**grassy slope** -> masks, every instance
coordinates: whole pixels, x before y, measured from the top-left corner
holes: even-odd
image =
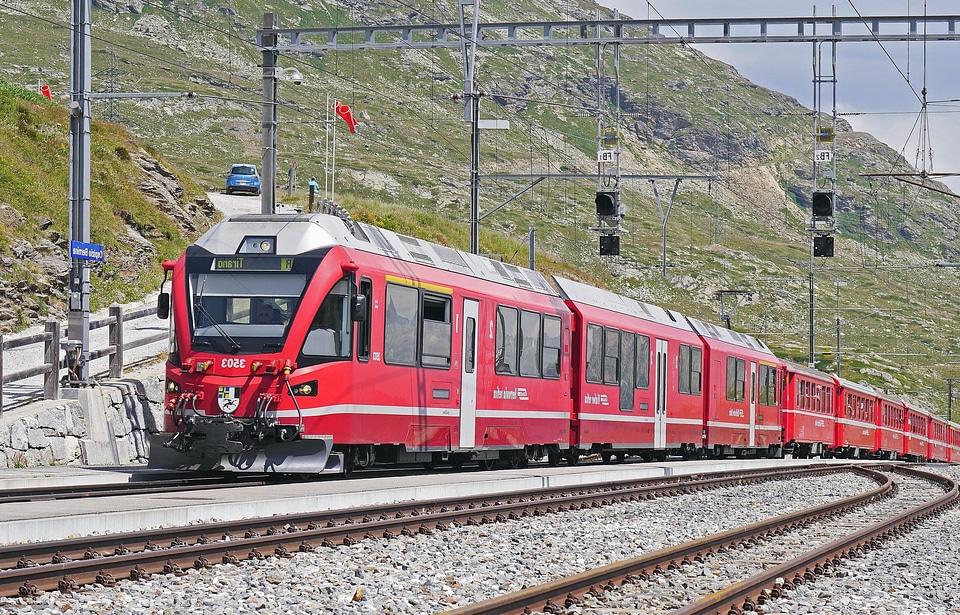
[[[619,260],[598,257],[591,182],[547,180],[482,221],[481,250],[524,265],[529,226],[537,228],[538,266],[565,262],[618,291],[718,322],[717,290],[746,288],[755,294],[733,314],[734,327],[760,336],[781,355],[806,363],[809,253],[805,203],[793,196],[810,192],[810,113],[792,100],[744,81],[734,70],[686,48],[652,47],[623,49],[621,76],[625,117],[620,127],[624,173],[713,175],[714,182],[683,181],[667,225],[667,277],[660,276],[661,220],[649,181],[626,180],[623,197],[630,210]],[[904,167],[901,158],[866,135],[838,134],[841,231],[835,258],[815,262],[817,365],[832,370],[836,315],[840,314],[844,375],[898,391],[922,391],[928,404],[944,407],[944,378],[958,375],[950,364],[960,341],[960,324],[954,322],[960,286],[955,271],[930,268],[933,259],[956,260],[958,219],[951,201],[890,182],[870,184],[858,173]],[[469,134],[451,94],[463,89],[459,50],[432,51],[340,53],[282,58],[284,65],[295,65],[306,75],[303,87],[280,83],[279,170],[298,160],[301,180],[323,173],[324,99],[332,95],[348,102],[362,122],[357,135],[338,135],[337,197],[356,214],[409,234],[467,247]],[[218,187],[229,162],[260,160],[259,55],[250,43],[266,8],[251,0],[233,0],[231,19],[215,3],[172,2],[187,18],[172,18],[170,11],[147,4],[142,15],[94,13],[95,27],[104,42],[94,50],[94,68],[104,71],[111,47],[121,56],[119,82],[128,89],[200,92],[201,99],[127,102],[118,105],[126,126],[208,188]],[[510,198],[529,184],[490,177],[508,171],[595,173],[596,122],[554,102],[588,108],[597,102],[592,48],[483,51],[477,61],[485,89],[518,95],[525,101],[483,99],[483,117],[510,119],[513,131],[483,133],[481,214]],[[456,22],[456,8],[434,3],[422,5],[423,19],[390,4],[342,9],[327,4],[299,5],[281,2],[274,6],[283,26],[405,22],[416,19]],[[532,6],[485,2],[484,21],[590,18],[593,8],[568,3]],[[26,66],[50,66],[35,49],[10,50],[7,57]],[[41,23],[21,19],[30,40],[65,39]],[[63,46],[49,56],[65,79]],[[665,206],[673,183],[657,183]],[[233,40],[198,23],[234,34]],[[165,36],[145,34],[145,23]]]
[[[0,228],[0,254],[16,254],[15,248],[28,241],[38,251],[34,259],[14,259],[1,275],[10,292],[22,282],[28,282],[26,294],[18,305],[14,323],[4,323],[4,329],[29,324],[27,316],[31,311],[44,315],[64,310],[65,295],[48,297],[42,288],[31,288],[29,283],[41,270],[39,261],[44,257],[63,258],[69,234],[69,119],[64,109],[38,96],[0,82],[0,202],[16,210],[24,218]],[[176,221],[161,210],[139,190],[146,174],[131,160],[131,153],[141,154],[141,146],[123,127],[94,122],[91,128],[91,183],[90,206],[91,241],[106,246],[107,262],[93,266],[91,306],[95,310],[115,302],[128,302],[155,290],[163,277],[159,265],[163,259],[176,257],[190,241]],[[66,286],[66,278],[65,274],[53,285],[55,290]],[[194,194],[200,194],[198,187],[186,180]]]

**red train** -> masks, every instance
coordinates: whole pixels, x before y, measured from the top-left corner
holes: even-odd
[[[541,274],[332,215],[238,215],[218,224],[164,268],[172,276],[171,291],[161,293],[158,313],[171,319],[163,431],[153,442],[151,462],[168,467],[260,472],[347,473],[379,463],[522,465],[531,460],[576,463],[582,455],[597,454],[603,459],[728,456],[829,456],[950,461],[960,458],[960,427],[873,389],[780,360],[758,339],[568,279],[555,278],[552,286]]]

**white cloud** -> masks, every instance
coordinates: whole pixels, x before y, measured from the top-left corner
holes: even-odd
[[[921,90],[926,82],[928,101],[960,100],[960,42],[928,41],[925,47],[923,43],[885,43],[882,48],[877,42],[846,42],[837,44],[836,91],[838,112],[856,114],[844,116],[856,129],[871,133],[913,163],[923,135],[913,127],[921,111]],[[704,44],[696,47],[705,54],[732,65],[747,78],[761,86],[788,94],[807,107],[813,107],[813,46],[809,43]],[[648,3],[641,0],[603,0],[602,4],[635,19],[657,18],[792,17],[813,15],[813,7],[809,1],[786,0],[770,3],[751,0],[663,0]],[[960,141],[960,102],[949,105],[928,104],[929,129],[927,146],[933,150],[932,165],[927,159],[926,170],[960,173],[960,148],[954,146]],[[924,3],[914,0],[861,0],[857,2],[836,3],[838,16],[870,15],[923,15]],[[956,0],[926,0],[926,13],[931,16],[958,14]],[[816,5],[817,15],[831,15],[832,3]],[[833,93],[825,89],[822,110],[829,112]],[[960,191],[960,178],[949,178],[944,181],[956,191]],[[831,59],[829,49],[824,57],[827,73]]]

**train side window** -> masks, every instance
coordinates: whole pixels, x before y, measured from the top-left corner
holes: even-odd
[[[745,359],[730,356],[727,358],[726,399],[730,401],[744,401],[745,397]]]
[[[636,335],[636,367],[635,386],[639,389],[649,389],[649,376],[651,360],[650,353],[650,337],[643,335]]]
[[[636,338],[635,334],[628,332],[623,332],[621,339],[621,343],[620,354],[623,368],[620,375],[620,409],[624,411],[633,411],[634,407],[635,375],[635,371],[633,367],[636,361]]]
[[[558,379],[560,375],[561,341],[561,319],[557,317],[544,315],[543,320],[543,330],[542,377],[552,379]]]
[[[304,341],[298,363],[310,365],[333,360],[346,359],[351,357],[353,324],[350,306],[353,282],[349,276],[338,281],[323,300],[313,319]]]
[[[514,375],[518,373],[518,328],[519,322],[518,309],[499,305],[497,315],[497,329],[495,369],[496,374]]]
[[[540,377],[541,326],[539,313],[523,310],[521,314],[520,327],[520,343],[519,371],[521,376]]]
[[[681,343],[679,355],[679,392],[696,395],[700,395],[702,391],[702,349],[682,344]]]
[[[425,293],[423,297],[422,315],[422,338],[423,342],[421,362],[423,366],[449,368],[451,364],[452,306],[452,297],[434,295]]]
[[[463,364],[465,373],[473,373],[475,368],[476,354],[476,320],[472,317],[467,317],[465,323],[465,340]]]
[[[619,384],[620,362],[620,331],[616,329],[606,328],[604,335],[604,345],[603,378],[605,384]]]
[[[384,361],[389,364],[405,365],[416,366],[418,346],[419,292],[416,288],[388,283],[386,290],[386,306],[384,330]]]
[[[777,375],[775,367],[762,364],[760,366],[760,391],[759,402],[761,405],[774,406],[777,402],[777,388],[776,383]]]
[[[600,325],[589,324],[587,331],[586,366],[586,381],[592,383],[602,383],[603,369],[603,329]]]
[[[365,318],[357,322],[357,347],[356,352],[358,360],[364,362],[369,361],[371,344],[371,321],[372,297],[372,281],[368,278],[364,278],[360,280],[359,291],[359,295],[366,297],[366,311]]]
[[[679,351],[679,392],[696,395],[700,395],[702,390],[702,349],[683,344],[681,344]]]

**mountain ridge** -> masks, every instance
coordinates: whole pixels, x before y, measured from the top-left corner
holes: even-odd
[[[960,332],[946,315],[957,311],[958,281],[954,272],[933,268],[938,261],[960,260],[956,238],[960,222],[948,198],[906,189],[893,180],[863,179],[862,172],[909,168],[902,156],[840,120],[836,137],[839,156],[837,257],[812,260],[806,223],[812,185],[812,112],[790,97],[749,83],[734,68],[687,47],[624,49],[618,88],[608,64],[595,71],[592,48],[482,51],[479,60],[484,116],[512,121],[509,133],[485,131],[481,145],[481,214],[511,199],[482,225],[508,236],[515,249],[480,247],[525,265],[527,229],[537,227],[538,251],[596,274],[609,287],[642,300],[664,304],[703,319],[719,322],[718,290],[746,287],[754,296],[733,314],[734,327],[760,337],[785,357],[806,363],[809,274],[814,273],[816,362],[830,370],[835,317],[840,317],[843,346],[863,359],[843,361],[844,375],[904,391],[928,392],[923,401],[941,406]],[[408,51],[281,57],[304,73],[304,85],[278,84],[280,125],[278,163],[281,173],[299,161],[301,178],[324,175],[329,95],[348,102],[361,122],[357,135],[338,133],[336,198],[359,212],[388,204],[466,224],[470,135],[462,120],[462,107],[449,97],[463,87],[459,51]],[[235,0],[226,8],[195,1],[173,0],[162,2],[97,2],[93,23],[100,47],[93,66],[127,89],[197,92],[198,98],[122,101],[117,115],[125,125],[206,189],[216,189],[228,162],[259,160],[260,86],[259,53],[251,43],[264,11],[256,2]],[[649,181],[625,181],[623,193],[628,210],[620,259],[598,257],[592,184],[548,179],[518,198],[526,184],[495,177],[522,169],[533,178],[544,174],[596,172],[597,121],[578,112],[596,106],[598,83],[604,84],[601,111],[604,125],[618,131],[625,173],[653,175],[710,175],[712,181],[682,181],[667,225],[666,277],[661,275],[662,219]],[[411,18],[455,23],[456,7],[436,4],[389,5],[279,2],[271,6],[283,26],[411,22]],[[587,2],[532,5],[489,2],[483,6],[482,20],[589,19],[602,7]],[[61,78],[58,102],[63,103],[64,51],[53,44],[42,75]],[[38,0],[31,10],[63,21],[63,8]],[[657,185],[664,208],[674,186],[665,180]],[[42,26],[30,25],[20,36],[43,40]],[[31,66],[29,52],[21,60],[4,51],[12,66]],[[101,75],[94,89],[106,90],[110,83]],[[612,125],[617,101],[624,121]],[[108,107],[100,104],[94,112],[105,118]]]

